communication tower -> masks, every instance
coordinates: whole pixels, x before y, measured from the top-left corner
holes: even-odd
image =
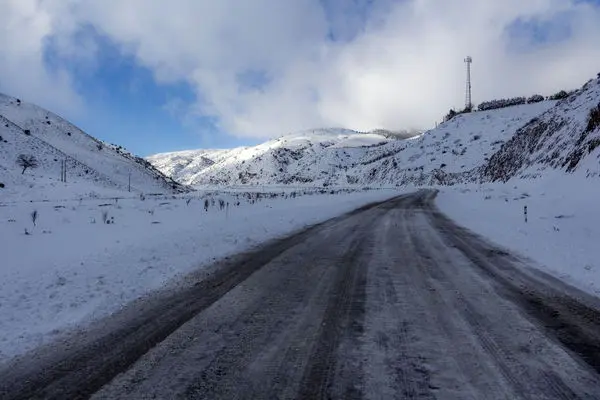
[[[469,110],[473,109],[472,108],[472,102],[471,81],[471,68],[472,58],[471,56],[467,56],[464,60],[466,64],[467,68],[466,92],[465,103],[465,108]]]

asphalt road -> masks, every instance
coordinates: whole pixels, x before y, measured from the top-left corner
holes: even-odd
[[[188,288],[160,294],[140,302],[82,332],[22,357],[0,372],[0,399],[69,399],[73,398],[122,399],[600,399],[600,301],[531,268],[525,262],[451,222],[435,208],[433,191],[424,191],[363,208],[219,264]]]

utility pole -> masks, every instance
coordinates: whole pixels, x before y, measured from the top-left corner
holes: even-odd
[[[67,167],[66,160],[61,160],[61,166],[60,181],[66,183],[66,178],[67,174],[66,171]]]
[[[472,108],[472,98],[471,75],[471,69],[472,57],[468,56],[464,59],[465,64],[466,62],[467,70],[466,93],[465,98],[465,109],[467,110],[471,110]]]

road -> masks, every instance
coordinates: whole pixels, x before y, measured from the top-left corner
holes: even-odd
[[[0,399],[64,399],[79,398],[112,399],[450,399],[600,399],[600,301],[528,266],[526,262],[453,223],[435,208],[434,191],[424,191],[368,206],[223,262],[188,288],[160,294],[137,303],[68,340],[48,346],[19,359],[0,372]]]

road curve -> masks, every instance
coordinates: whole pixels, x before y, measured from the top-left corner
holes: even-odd
[[[600,399],[600,301],[534,269],[523,260],[460,227],[440,213],[434,205],[435,192],[425,190],[360,209],[221,263],[208,275],[186,289],[156,295],[96,324],[89,332],[73,334],[69,340],[39,349],[0,369],[0,399],[14,399],[321,399]]]

